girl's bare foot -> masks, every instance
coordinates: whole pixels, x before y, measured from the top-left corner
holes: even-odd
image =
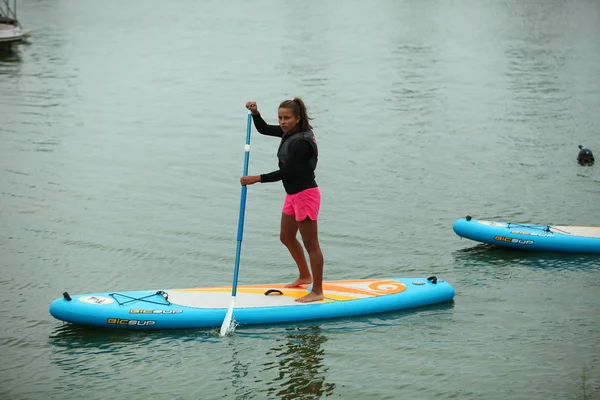
[[[312,282],[312,277],[310,277],[304,278],[300,277],[293,282],[284,286],[287,288],[291,288],[298,287],[302,285],[311,284]]]
[[[296,302],[307,303],[311,302],[320,301],[324,299],[324,297],[323,293],[319,294],[312,292],[310,292],[310,293],[302,297],[295,300]]]

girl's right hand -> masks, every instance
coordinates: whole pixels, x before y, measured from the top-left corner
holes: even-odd
[[[254,101],[249,101],[247,102],[246,103],[246,108],[250,111],[252,115],[257,115],[258,113],[257,103]]]

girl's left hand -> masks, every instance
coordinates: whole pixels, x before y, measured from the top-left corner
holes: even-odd
[[[240,178],[240,182],[242,186],[251,185],[260,182],[260,175],[256,175],[258,176],[244,176]]]

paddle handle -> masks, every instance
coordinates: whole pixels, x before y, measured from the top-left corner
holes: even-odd
[[[238,225],[237,242],[235,264],[232,289],[232,296],[236,297],[241,250],[241,246],[243,237],[243,233],[245,214],[245,209],[247,193],[247,186],[243,185],[241,189],[240,209],[239,212]],[[252,116],[250,111],[248,111],[246,140],[244,150],[244,159],[243,176],[248,176],[248,171],[250,148],[251,128]]]

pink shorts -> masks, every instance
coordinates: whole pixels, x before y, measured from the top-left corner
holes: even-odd
[[[307,217],[314,221],[317,220],[320,207],[321,194],[318,187],[314,187],[303,190],[295,194],[286,194],[282,212],[287,215],[295,216],[295,220],[299,222],[305,220]]]

